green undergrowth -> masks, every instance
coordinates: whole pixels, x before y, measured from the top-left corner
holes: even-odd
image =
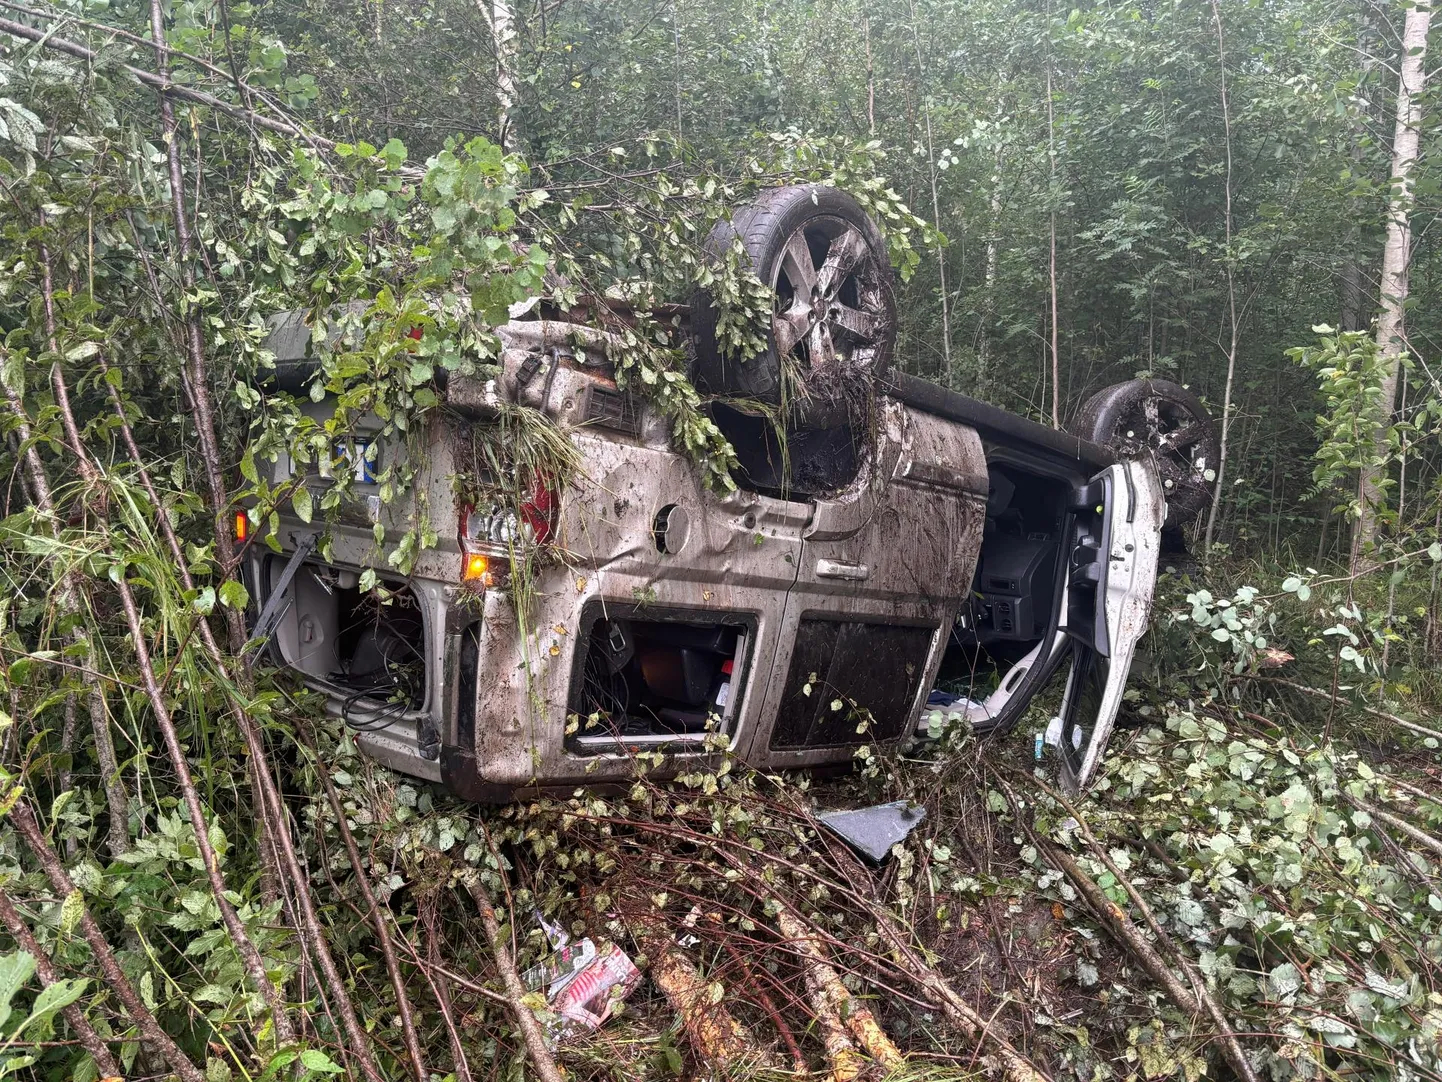
[[[756,776],[737,766],[664,784],[641,778],[624,794],[581,794],[482,812],[396,778],[355,756],[344,742],[333,750],[351,819],[385,867],[372,869],[394,909],[474,874],[508,899],[523,966],[546,952],[536,910],[575,933],[615,939],[646,961],[618,913],[622,898],[641,894],[680,931],[692,915],[692,957],[736,1014],[771,1048],[778,1040],[754,993],[767,980],[738,976],[737,950],[784,986],[797,976],[776,938],[768,896],[802,908],[852,953],[839,956],[849,984],[866,997],[922,1076],[958,1046],[936,1010],[885,994],[893,980],[874,920],[846,892],[862,889],[914,932],[936,968],[972,995],[979,1010],[1058,1077],[1121,1079],[1231,1077],[1214,1052],[1213,1026],[1172,1004],[1082,903],[1075,889],[1038,848],[1031,832],[1062,845],[1136,923],[1143,918],[1117,878],[1078,838],[1077,813],[1219,1000],[1261,1078],[1433,1078],[1441,1068],[1442,893],[1437,855],[1374,819],[1363,807],[1381,807],[1433,834],[1442,833],[1442,802],[1421,798],[1392,781],[1436,787],[1412,768],[1407,738],[1400,762],[1378,757],[1364,728],[1361,749],[1341,724],[1328,744],[1289,717],[1267,725],[1265,700],[1236,705],[1145,689],[1134,701],[1098,784],[1073,809],[1048,793],[1046,764],[1031,764],[1029,732],[1000,744],[962,740],[946,757],[885,758],[872,776],[826,781]],[[673,1012],[656,990],[644,985],[615,1022],[560,1055],[580,1077],[674,1077],[696,1067]],[[927,821],[879,870],[845,864],[809,817],[809,810],[899,798],[924,804]],[[754,853],[754,880],[683,833],[736,840]],[[475,963],[466,916],[450,912],[447,933],[454,957]],[[504,1034],[504,1014],[478,1002],[470,1016]],[[796,1033],[819,1065],[819,1041],[797,1014]],[[326,813],[313,804],[309,821],[318,840],[327,838]],[[720,927],[696,929],[697,910],[725,914]],[[331,869],[344,891],[345,859],[332,847]]]
[[[467,886],[479,882],[495,902],[522,971],[549,951],[539,916],[576,935],[616,941],[645,969],[655,961],[634,934],[636,906],[659,917],[704,980],[707,994],[746,1027],[758,1056],[719,1075],[795,1077],[785,1030],[814,1074],[829,1066],[800,963],[776,925],[780,906],[794,911],[822,936],[834,965],[908,1059],[905,1078],[995,1077],[994,1049],[957,1033],[885,934],[894,927],[989,1025],[1057,1079],[1229,1078],[1211,1019],[1177,1005],[1084,901],[1046,846],[1061,846],[1174,966],[1190,966],[1220,1004],[1260,1079],[1428,1079],[1442,1076],[1442,853],[1442,794],[1429,737],[1396,721],[1428,722],[1426,654],[1384,618],[1426,598],[1420,590],[1234,565],[1204,586],[1184,575],[1163,578],[1149,635],[1098,782],[1074,801],[1056,792],[1050,758],[1032,758],[1039,709],[1010,737],[978,740],[960,729],[897,753],[869,750],[857,772],[837,778],[757,775],[728,757],[669,781],[644,757],[630,785],[481,809],[362,757],[351,732],[284,676],[248,695],[248,713],[265,727],[321,922],[388,1078],[406,1076],[398,1001],[322,779],[330,778],[393,940],[426,1061],[437,1080],[454,1075],[449,1017],[474,1078],[521,1079],[530,1072]],[[240,917],[306,1028],[300,1047],[277,1049],[264,1002],[249,985],[209,890],[191,826],[147,728],[138,689],[115,691],[123,785],[131,795],[123,852],[110,853],[105,779],[86,752],[68,753],[50,730],[29,734],[12,773],[77,887],[68,897],[49,885],[7,821],[0,831],[0,880],[68,985],[44,999],[19,950],[0,951],[10,1008],[0,1058],[24,1078],[92,1080],[98,1073],[55,1008],[69,995],[132,1074],[156,1073],[81,934],[81,912],[94,916],[146,1006],[214,1081],[356,1073],[281,902],[268,900],[240,740],[218,722],[189,729],[190,750],[214,844]],[[598,1032],[561,1044],[557,1055],[572,1079],[660,1079],[706,1075],[674,1007],[648,980]],[[816,823],[815,811],[907,799],[927,809],[923,824],[878,867],[864,865]],[[225,697],[215,673],[188,652],[168,678],[195,718],[214,718]],[[67,684],[44,690],[40,660],[19,658],[6,669],[13,688],[63,719]],[[138,544],[135,567],[157,576],[164,563]]]

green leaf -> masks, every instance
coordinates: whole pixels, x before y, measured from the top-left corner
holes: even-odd
[[[23,951],[18,951],[0,958],[0,1027],[7,1021],[11,1013],[11,1001],[18,990],[27,982],[34,971],[35,963],[33,956]]]
[[[311,494],[308,488],[301,486],[292,495],[292,505],[297,516],[305,523],[311,523],[313,513],[313,503]]]
[[[221,585],[219,592],[219,598],[223,606],[239,610],[244,610],[248,604],[249,600],[248,592],[243,584],[236,580],[231,579]]]
[[[59,980],[43,989],[37,997],[29,1015],[16,1031],[18,1035],[32,1026],[47,1020],[75,1002],[83,995],[90,982],[86,979],[67,979]]]
[[[315,1049],[308,1049],[301,1052],[299,1061],[310,1071],[328,1074],[337,1074],[342,1073],[342,1069],[337,1065],[322,1051]]]
[[[80,924],[85,911],[85,907],[83,894],[78,888],[69,893],[62,904],[59,925],[62,932],[66,934],[72,933]]]

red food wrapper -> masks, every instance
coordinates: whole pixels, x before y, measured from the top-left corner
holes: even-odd
[[[600,1027],[611,1014],[616,1004],[627,997],[640,982],[640,973],[627,954],[613,943],[602,942],[595,957],[569,981],[551,1001],[550,1007],[560,1018],[563,1031],[594,1030]]]

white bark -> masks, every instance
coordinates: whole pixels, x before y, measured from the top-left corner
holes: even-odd
[[[1051,421],[1054,429],[1060,429],[1060,373],[1058,339],[1058,302],[1056,252],[1056,213],[1054,203],[1050,216],[1049,271],[1050,299],[1051,407]],[[1051,190],[1049,200],[1056,200],[1056,157],[1053,94],[1053,77],[1051,59],[1049,54],[1047,77],[1048,152]]]
[[[918,69],[918,89],[921,94],[933,220],[937,234],[941,232],[937,175],[938,169],[934,148],[934,141],[929,99],[925,91],[927,70],[923,60],[919,37],[919,26],[915,0],[910,1],[911,27]],[[952,365],[950,343],[950,301],[947,284],[945,255],[942,243],[937,242],[937,254],[942,325],[942,339],[945,386],[952,387]]]
[[[1411,248],[1410,218],[1422,115],[1421,96],[1424,88],[1426,47],[1431,14],[1430,0],[1420,0],[1407,9],[1404,26],[1393,147],[1391,192],[1381,275],[1380,313],[1376,332],[1377,354],[1387,362],[1381,397],[1389,422],[1397,395],[1400,361],[1405,348],[1403,317],[1408,292]],[[1373,466],[1362,469],[1359,490],[1363,509],[1356,530],[1352,556],[1353,569],[1357,569],[1366,546],[1377,541],[1378,511],[1386,499],[1380,485],[1386,469]],[[1375,452],[1379,460],[1388,453],[1386,430],[1379,432]]]
[[[1217,0],[1212,0],[1211,5],[1217,37],[1220,75],[1220,96],[1225,138],[1225,261],[1228,304],[1229,342],[1226,350],[1227,364],[1222,412],[1219,451],[1212,502],[1208,514],[1203,547],[1204,554],[1210,552],[1222,499],[1231,432],[1231,419],[1239,330],[1232,248],[1233,232],[1232,183],[1233,166],[1229,100],[1222,21]]]
[[[509,0],[476,0],[491,28],[496,59],[496,88],[498,131],[497,144],[504,150],[514,150],[516,145],[514,112],[518,97],[516,67],[519,45],[513,9]]]

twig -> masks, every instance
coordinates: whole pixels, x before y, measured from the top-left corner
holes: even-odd
[[[1425,737],[1429,737],[1442,741],[1442,731],[1431,729],[1388,712],[1379,710],[1361,703],[1350,703],[1357,709],[1369,715],[1407,729]],[[1252,675],[1250,679],[1277,684],[1310,696],[1335,702],[1339,698],[1334,694],[1275,676]]]
[[[80,928],[109,986],[113,990],[145,1041],[153,1045],[183,1082],[205,1082],[204,1075],[160,1026],[154,1016],[146,1007],[124,974],[112,949],[84,903],[81,895]],[[62,898],[80,895],[57,854],[45,837],[29,804],[22,798],[11,811],[10,817],[27,846],[36,857],[52,887]]]
[[[336,145],[333,141],[308,133],[296,126],[269,118],[248,109],[228,103],[212,95],[177,84],[152,72],[126,64],[119,64],[120,68],[145,85],[155,88],[165,96],[200,104],[274,133],[306,140],[325,150],[332,150]],[[101,63],[97,52],[82,45],[12,20],[0,17],[0,32],[96,64]]]

